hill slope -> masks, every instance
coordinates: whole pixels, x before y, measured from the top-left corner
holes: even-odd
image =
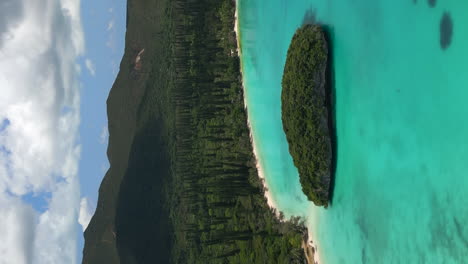
[[[146,59],[155,56],[156,50],[148,47],[154,46],[152,35],[156,34],[161,31],[162,26],[155,18],[152,23],[148,23],[152,17],[162,16],[165,1],[138,0],[127,0],[127,28],[125,48],[118,75],[107,100],[107,106],[109,137],[109,144],[107,152],[110,166],[99,188],[99,197],[95,213],[84,235],[85,239],[85,246],[83,252],[83,263],[119,263],[114,233],[115,229],[114,221],[118,195],[121,182],[127,169],[131,145],[135,136],[136,124],[136,114],[145,90],[148,76],[145,71],[152,67],[151,62]],[[135,59],[139,51],[146,48],[142,58],[144,67],[139,71],[135,71]]]

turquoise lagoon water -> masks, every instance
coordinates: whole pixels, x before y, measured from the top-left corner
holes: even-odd
[[[468,0],[437,1],[434,8],[425,0],[238,0],[244,78],[249,115],[261,165],[265,173],[267,183],[277,206],[287,216],[297,215],[306,217],[311,234],[318,247],[321,262],[329,264],[336,263],[468,263],[468,29]],[[307,201],[300,188],[297,171],[292,162],[282,128],[280,108],[281,80],[287,49],[294,31],[303,23],[305,17],[312,17],[327,27],[331,35],[335,77],[338,150],[335,192],[332,205],[329,209],[317,208]],[[453,35],[450,45],[443,51],[440,41],[440,22],[445,11],[453,23]]]

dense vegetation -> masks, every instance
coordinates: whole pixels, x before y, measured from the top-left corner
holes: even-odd
[[[332,166],[332,146],[330,130],[330,106],[328,102],[330,97],[325,86],[328,50],[324,33],[319,26],[311,25],[306,25],[296,31],[289,48],[282,81],[282,115],[283,127],[286,134],[290,152],[293,158],[294,163],[298,170],[303,191],[310,200],[319,206],[328,206]]]
[[[118,78],[112,90],[140,91],[136,94],[130,93],[123,101],[133,97],[134,114],[125,123],[114,120],[122,117],[109,115],[110,143],[108,153],[112,167],[101,185],[98,210],[85,234],[84,263],[304,263],[305,259],[301,245],[306,231],[298,219],[281,223],[266,203],[263,187],[256,170],[249,137],[243,99],[234,28],[235,2],[230,0],[158,1],[158,11],[154,10],[155,0],[128,0],[127,46],[134,45],[132,49],[126,49],[119,76],[125,76],[124,80]],[[128,162],[121,168],[113,160],[118,130],[133,125],[131,137],[132,143],[128,148]],[[135,70],[132,59],[142,47],[146,49],[141,71]],[[137,18],[151,24],[143,32],[133,18]],[[108,112],[125,112],[126,109],[116,110],[110,96],[108,103]],[[124,170],[122,179],[110,173],[117,167]],[[102,214],[114,212],[113,220]],[[119,186],[116,192],[108,186]],[[135,45],[135,38],[144,39]],[[108,206],[115,206],[113,212]]]

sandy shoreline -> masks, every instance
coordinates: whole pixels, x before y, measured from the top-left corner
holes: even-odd
[[[250,140],[252,145],[257,170],[265,191],[264,194],[267,200],[267,204],[268,204],[270,208],[274,209],[275,212],[278,218],[279,216],[279,211],[268,188],[262,166],[259,161],[258,154],[257,146],[256,146],[252,132],[252,128],[250,122],[250,120],[247,109],[247,103],[245,87],[243,81],[243,76],[242,78],[242,87],[244,95],[244,107],[246,111],[247,115],[247,123],[249,131]],[[240,58],[241,56],[240,39],[238,25],[239,27],[238,19],[238,15],[237,2],[236,0],[235,21],[234,30],[236,34],[237,48],[237,54]],[[243,75],[242,64],[241,62],[240,71],[242,77]]]
[[[257,170],[265,191],[264,194],[267,200],[267,203],[270,208],[274,209],[276,215],[279,219],[280,212],[274,200],[266,182],[265,175],[263,169],[259,160],[258,151],[252,132],[252,129],[247,109],[247,103],[245,87],[243,80],[243,71],[242,62],[241,62],[240,70],[242,78],[242,87],[244,94],[244,107],[246,111],[247,115],[247,123],[249,131],[250,140],[252,145]],[[308,264],[316,264],[320,263],[318,253],[316,249],[317,245],[310,238],[309,230],[306,230],[308,234],[306,240],[309,240],[306,242],[304,241],[302,245],[307,258]],[[237,48],[237,55],[241,58],[241,49],[239,32],[238,11],[237,7],[238,5],[238,0],[236,0],[235,21],[234,30],[236,34]]]

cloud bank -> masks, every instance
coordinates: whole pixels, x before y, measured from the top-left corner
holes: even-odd
[[[0,132],[0,264],[45,263],[77,263],[77,247],[76,243],[78,211],[80,206],[79,182],[77,176],[80,148],[78,144],[79,108],[80,103],[77,58],[84,53],[84,40],[80,17],[80,0],[43,0],[39,1],[19,0],[1,0],[0,5],[0,85],[2,93],[0,97],[0,124],[4,124]],[[22,200],[22,196],[31,193],[52,193],[47,209],[43,212],[36,211]]]

